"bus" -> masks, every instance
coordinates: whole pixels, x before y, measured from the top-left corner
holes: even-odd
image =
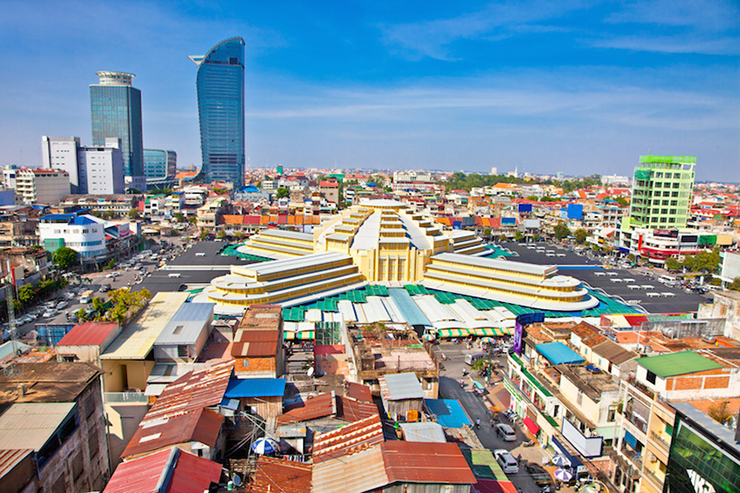
[[[82,293],[82,294],[80,298],[80,303],[82,304],[86,304],[91,302],[94,294],[93,290],[87,290]]]
[[[465,355],[465,363],[471,366],[475,364],[478,361],[486,357],[488,353],[482,352],[477,352],[473,353],[469,353]]]

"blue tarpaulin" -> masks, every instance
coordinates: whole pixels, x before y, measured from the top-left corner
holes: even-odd
[[[624,441],[634,450],[636,449],[636,444],[637,440],[635,436],[630,433],[629,431],[625,431]]]
[[[228,399],[232,399],[256,397],[282,397],[284,394],[286,382],[284,378],[274,379],[276,378],[250,378],[246,379],[232,379],[229,383],[226,391],[224,397]]]
[[[472,426],[472,422],[458,401],[454,399],[425,399],[425,404],[428,409],[437,419],[437,423],[443,427],[448,428],[461,428],[466,425]]]
[[[553,342],[555,343],[540,344],[536,346],[536,350],[554,365],[565,364],[579,364],[585,362],[584,358],[579,355],[569,348],[564,344],[560,342]]]

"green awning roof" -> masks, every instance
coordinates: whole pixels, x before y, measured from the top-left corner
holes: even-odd
[[[720,369],[721,365],[699,354],[689,351],[675,353],[641,358],[637,360],[638,364],[655,374],[663,378],[711,370]]]

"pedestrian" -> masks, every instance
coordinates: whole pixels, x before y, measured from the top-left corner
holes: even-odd
[[[476,428],[480,429],[480,422],[481,422],[480,418],[476,418]]]
[[[518,453],[517,462],[520,463],[521,463],[522,457],[521,452],[519,455]]]

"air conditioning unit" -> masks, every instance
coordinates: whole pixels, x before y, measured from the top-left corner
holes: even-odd
[[[658,460],[657,456],[653,453],[651,452],[648,457],[649,462],[654,463],[658,461]]]

